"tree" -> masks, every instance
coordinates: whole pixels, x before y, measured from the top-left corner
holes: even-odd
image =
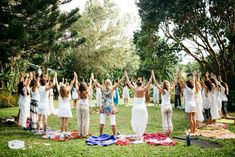
[[[129,16],[123,17],[119,17],[119,12],[116,5],[109,0],[105,0],[103,5],[98,5],[96,0],[91,0],[87,2],[87,3],[84,11],[79,21],[75,23],[71,29],[71,31],[75,30],[79,31],[77,35],[78,38],[85,37],[86,41],[80,46],[76,48],[72,48],[67,50],[68,58],[65,59],[67,62],[67,67],[71,67],[68,69],[77,71],[79,75],[85,78],[89,77],[91,72],[94,72],[98,78],[107,77],[111,78],[114,77],[112,73],[118,69],[124,69],[130,70],[134,73],[138,67],[139,63],[138,60],[138,56],[134,52],[133,45],[131,45],[131,38],[125,35],[125,29],[128,24]]]
[[[235,0],[229,0],[224,1],[216,0],[200,0],[196,1],[178,0],[140,0],[138,4],[140,8],[139,12],[144,26],[153,28],[157,31],[160,28],[164,33],[167,38],[180,45],[182,50],[193,57],[198,61],[201,66],[216,74],[222,74],[225,80],[229,82],[230,86],[234,86],[235,70],[234,64],[235,62]],[[191,43],[190,46],[185,43]]]
[[[2,0],[0,3],[0,27],[1,31],[0,36],[0,68],[2,73],[1,78],[5,82],[11,82],[7,76],[3,74],[12,73],[19,73],[22,65],[27,65],[25,64],[18,64],[18,62],[26,62],[30,60],[34,55],[38,55],[43,54],[43,56],[47,56],[51,51],[55,51],[59,47],[57,43],[59,39],[63,38],[63,32],[70,27],[71,24],[75,22],[79,18],[78,9],[79,8],[75,9],[68,13],[61,13],[58,8],[61,4],[61,0],[53,0],[49,1],[45,0],[9,0]],[[62,3],[66,3],[67,1],[62,1]]]
[[[156,71],[155,72],[157,77],[162,80],[165,79],[172,80],[177,66],[176,66],[178,62],[178,56],[177,58],[176,53],[178,50],[178,46],[175,44],[170,45],[163,39],[159,37],[153,29],[143,29],[134,33],[134,43],[136,46],[137,52],[141,59],[141,64],[139,72],[139,75],[147,77],[149,77],[150,73],[149,72],[151,69]]]

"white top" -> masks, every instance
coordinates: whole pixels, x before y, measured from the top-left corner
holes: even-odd
[[[228,101],[228,99],[225,93],[225,89],[222,85],[221,87],[221,100],[224,101]]]
[[[207,93],[207,96],[205,91],[203,88],[202,93],[203,103],[203,107],[204,109],[208,109],[211,108],[212,102],[212,93],[210,92]]]
[[[89,103],[89,99],[88,98],[86,99],[79,99],[79,104],[84,105],[88,105]]]
[[[159,92],[158,88],[154,85],[152,86],[153,90],[153,94],[155,95],[158,95],[159,93]]]
[[[46,91],[45,86],[40,86],[39,88],[40,102],[41,103],[48,102],[48,99],[49,93],[50,92]]]
[[[40,101],[40,98],[39,89],[37,89],[34,91],[33,92],[32,88],[30,88],[31,96],[32,96],[32,100]]]
[[[25,103],[30,101],[30,95],[27,95],[30,93],[27,93],[27,90],[25,86],[23,89],[22,89],[24,94],[23,98],[25,102]]]
[[[170,100],[170,95],[169,90],[168,92],[165,88],[164,90],[165,94],[163,94],[165,95],[161,94],[162,102],[161,104],[162,106],[171,105]]]
[[[184,95],[185,94],[184,98],[185,96],[185,104],[187,105],[196,106],[195,101],[195,88],[192,89],[186,86],[185,85],[184,91],[185,91]]]

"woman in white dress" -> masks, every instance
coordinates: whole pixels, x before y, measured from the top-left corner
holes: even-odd
[[[31,86],[32,86],[30,90],[31,95],[30,110],[30,130],[32,130],[36,129],[36,127],[38,120],[38,105],[40,101],[39,87],[39,83],[37,79],[35,77],[31,82]]]
[[[163,81],[162,87],[160,87],[157,83],[156,79],[155,78],[154,72],[152,70],[153,80],[154,78],[154,83],[158,90],[160,91],[161,95],[161,101],[162,99],[161,106],[162,123],[163,130],[167,133],[165,134],[169,135],[173,130],[172,115],[173,109],[172,111],[172,106],[170,100],[170,94],[172,90],[171,86],[170,88],[170,83],[166,80]]]
[[[53,84],[50,85],[48,81],[48,78],[46,77],[44,77],[40,79],[39,93],[40,97],[40,101],[38,107],[38,117],[37,130],[40,131],[40,127],[42,122],[43,124],[43,130],[45,134],[47,130],[47,119],[50,112],[49,109],[49,90],[54,87],[55,78],[54,77]]]
[[[133,130],[138,136],[142,137],[145,132],[148,121],[148,114],[145,102],[145,93],[148,88],[149,88],[150,84],[152,81],[152,74],[151,76],[148,83],[143,87],[142,88],[143,81],[142,83],[142,79],[138,79],[136,83],[137,87],[134,87],[130,82],[126,72],[125,73],[127,80],[127,82],[134,94],[134,103],[132,108],[131,125]]]
[[[130,99],[129,90],[128,83],[125,83],[123,90],[123,94],[124,104],[126,107],[128,105],[129,97]]]
[[[24,87],[22,89],[22,93],[20,97],[19,103],[20,109],[19,122],[19,126],[23,127],[25,130],[27,127],[27,118],[31,117],[30,116],[30,90],[29,85],[31,81],[32,77],[32,76],[31,72],[29,76],[27,73],[27,77],[26,75],[24,82]]]
[[[153,91],[153,102],[154,104],[158,104],[159,102],[159,92],[158,88],[154,85],[152,85]]]
[[[195,134],[196,132],[196,123],[195,116],[196,110],[195,93],[195,85],[196,75],[194,72],[193,76],[193,80],[188,80],[184,83],[179,77],[181,85],[184,89],[185,95],[184,94],[185,100],[185,111],[187,114],[188,119],[190,127],[190,132],[191,134]],[[187,76],[190,77],[191,75],[191,74]]]
[[[61,86],[58,85],[57,74],[55,74],[56,84],[59,96],[58,98],[59,102],[58,115],[59,118],[60,116],[61,125],[60,123],[61,128],[61,132],[66,132],[68,129],[68,118],[70,118],[72,117],[72,113],[71,109],[69,96],[72,89],[77,79],[77,75],[74,71],[74,77],[70,85],[71,86],[66,86],[62,84]]]
[[[73,86],[71,94],[72,94],[72,101],[73,103],[72,108],[75,108],[76,110],[77,106],[78,94],[77,90],[75,86]]]
[[[228,111],[227,108],[227,104],[228,100],[227,96],[229,91],[227,83],[223,82],[221,82],[221,87],[222,85],[221,89],[221,93],[222,107],[222,115],[225,119],[227,116]]]
[[[96,105],[99,106],[101,105],[101,98],[102,96],[101,89],[96,85],[95,84],[96,88]]]
[[[222,106],[222,104],[219,94],[220,96],[220,88],[217,83],[213,75],[210,79],[211,82],[213,86],[212,91],[212,99],[211,114],[213,123],[215,123],[218,118],[219,120],[220,116],[220,106]]]
[[[202,99],[202,94],[201,92],[202,88],[200,82],[201,81],[200,78],[201,74],[199,72],[198,77],[198,78],[195,82],[196,87],[195,90],[195,95],[196,109],[195,118],[197,122],[198,126],[199,126],[201,122],[203,122],[204,119],[203,114]]]

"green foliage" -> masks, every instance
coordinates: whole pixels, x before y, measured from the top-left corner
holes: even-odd
[[[178,48],[177,44],[168,44],[165,40],[160,38],[153,29],[146,29],[142,28],[142,30],[138,32],[135,32],[134,39],[134,43],[136,46],[137,51],[141,59],[141,63],[142,63],[139,71],[139,75],[142,76],[146,77],[150,75],[150,71],[153,70],[155,71],[157,79],[161,79],[161,80],[165,79],[172,80],[176,69],[176,66],[178,62],[178,58],[176,55]]]
[[[138,56],[134,52],[132,44],[131,46],[131,41],[125,34],[125,28],[128,24],[128,17],[119,17],[119,11],[114,3],[108,0],[104,1],[104,5],[102,6],[95,4],[98,2],[92,0],[87,2],[86,7],[79,21],[76,22],[71,29],[71,33],[73,30],[77,30],[80,32],[74,37],[79,38],[85,37],[85,41],[81,46],[77,47],[71,47],[69,48],[61,54],[57,54],[60,58],[62,66],[63,66],[67,73],[72,73],[72,71],[77,71],[80,78],[89,78],[92,71],[97,78],[112,78],[114,74],[111,74],[116,71],[122,71],[122,68],[132,72],[134,74],[138,68],[139,64],[139,60]],[[118,75],[117,77],[122,77]]]
[[[41,54],[46,54],[55,49],[58,40],[63,36],[63,32],[73,23],[79,18],[78,9],[75,9],[69,13],[64,14],[60,13],[58,8],[61,1],[57,0],[47,1],[35,1],[37,0],[31,1],[24,0],[18,1],[10,1],[4,0],[0,2],[0,27],[1,31],[0,36],[0,63],[1,77],[2,80],[5,84],[4,88],[13,90],[11,77],[17,77],[18,73],[25,69],[27,64],[21,64],[21,62],[34,61],[42,66],[44,61]]]
[[[163,32],[168,40],[169,38],[171,41],[180,45],[182,50],[193,57],[198,61],[202,68],[217,74],[221,73],[226,81],[234,88],[235,86],[234,82],[235,72],[234,64],[235,62],[234,58],[235,52],[235,45],[234,38],[235,34],[234,19],[235,1],[233,0],[222,1],[218,0],[200,0],[196,1],[174,0],[140,0],[138,4],[140,8],[139,12],[142,20],[142,27],[152,28],[157,32],[160,28]],[[186,42],[192,44],[185,44]]]
[[[0,90],[0,108],[4,108],[13,107],[17,106],[17,97],[13,95],[7,91]]]

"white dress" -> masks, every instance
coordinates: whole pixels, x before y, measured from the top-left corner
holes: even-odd
[[[221,96],[221,101],[228,101],[228,99],[225,93],[225,89],[222,85],[221,88],[221,93],[220,91],[221,95],[220,98]]]
[[[185,93],[185,97],[184,95],[185,99],[185,112],[187,113],[192,112],[196,112],[196,105],[194,96],[195,90],[194,88],[192,89],[186,86],[185,87],[184,89]]]
[[[201,91],[200,91],[196,93],[195,96],[196,108],[195,119],[198,121],[202,122],[204,120],[203,113],[203,108],[202,103],[203,99],[202,101],[202,95]]]
[[[142,136],[145,132],[146,127],[148,122],[148,114],[145,102],[145,98],[144,97],[142,98],[136,98],[136,96],[134,99],[134,103],[132,109],[131,125],[133,130],[138,136]]]
[[[165,88],[164,90],[165,94],[162,94],[161,97],[162,100],[161,105],[162,122],[162,126],[164,131],[173,131],[172,115],[172,108],[170,100],[170,95],[169,90],[168,92]]]
[[[130,98],[129,93],[129,88],[126,86],[124,86],[123,91],[123,100],[125,98],[129,99]]]
[[[221,111],[222,107],[221,93],[220,91],[215,91],[216,102],[218,109],[219,113]]]
[[[207,96],[206,93],[204,89],[202,91],[202,96],[203,102],[202,100],[202,105],[204,109],[210,109],[212,105],[212,93],[210,92],[208,92]]]
[[[40,101],[38,107],[38,114],[45,115],[45,116],[49,115],[49,96],[48,98],[49,94],[49,91],[46,91],[45,86],[41,86],[39,87]]]
[[[27,119],[29,116],[30,118],[30,94],[29,96],[25,87],[21,90],[23,90],[24,96],[20,95],[19,102],[20,113],[19,120],[19,125],[23,127],[26,127]]]
[[[73,87],[72,90],[71,94],[72,92],[72,98],[73,100],[77,100],[78,98],[78,94],[76,88]]]
[[[50,89],[49,92],[49,110],[50,114],[56,115],[56,111],[54,105],[54,96],[53,89]]]
[[[96,90],[96,105],[100,106],[101,104],[101,100],[102,96],[101,89],[97,87]]]
[[[59,102],[58,115],[58,117],[72,117],[72,113],[71,109],[70,102],[69,98],[61,98],[61,96],[58,97]]]
[[[153,89],[153,101],[154,103],[158,103],[159,101],[159,91],[157,87],[153,85],[152,87]]]
[[[217,97],[218,95],[215,90],[213,93],[212,91],[212,97],[211,112],[211,116],[212,120],[215,120],[220,118],[218,106],[218,98]]]

